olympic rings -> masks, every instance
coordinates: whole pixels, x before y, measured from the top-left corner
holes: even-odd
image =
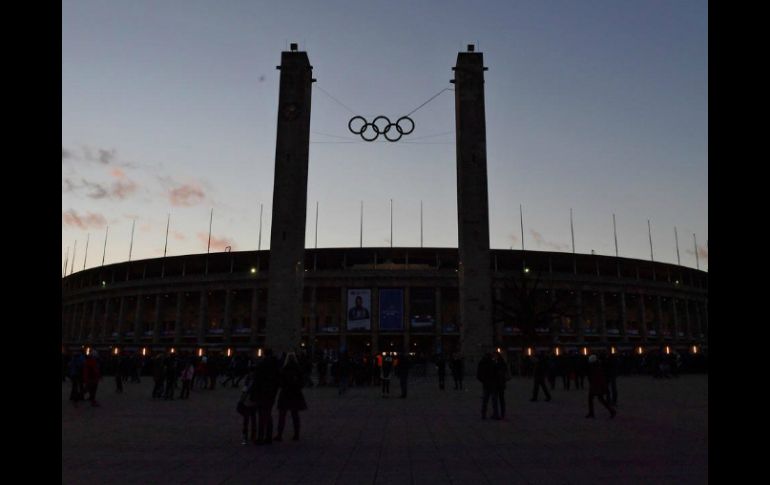
[[[349,120],[348,127],[350,132],[357,135],[360,135],[363,140],[369,142],[375,141],[382,134],[387,141],[394,142],[400,140],[402,136],[411,134],[415,128],[415,123],[409,116],[403,116],[394,123],[386,116],[381,115],[374,118],[372,122],[368,122],[363,116],[355,116]],[[354,128],[354,121],[359,120],[363,123],[360,124],[358,129]],[[403,120],[411,124],[407,131],[406,126],[401,127]],[[389,136],[393,127],[398,135],[393,134]]]

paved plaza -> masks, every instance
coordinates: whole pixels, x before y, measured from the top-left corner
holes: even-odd
[[[563,390],[559,380],[551,402],[529,402],[532,380],[517,377],[508,383],[506,421],[480,420],[480,383],[468,377],[465,391],[455,391],[449,378],[446,391],[440,391],[434,378],[414,377],[410,382],[408,398],[399,400],[398,380],[391,382],[391,397],[383,400],[378,387],[350,388],[347,395],[339,398],[335,388],[305,388],[309,410],[302,413],[301,441],[291,442],[292,426],[288,417],[283,441],[269,446],[240,445],[242,419],[235,409],[240,392],[236,389],[194,390],[190,400],[158,401],[151,400],[152,378],[143,376],[141,384],[124,384],[124,394],[116,394],[112,376],[103,378],[98,394],[101,407],[92,407],[85,401],[75,408],[69,400],[70,383],[62,384],[62,484],[141,483],[409,484],[413,483],[492,484],[595,484],[600,483],[703,484],[708,482],[708,376],[688,374],[677,379],[658,380],[643,375],[618,378],[618,416],[611,420],[606,410],[596,402],[596,419],[587,419],[587,390]]]

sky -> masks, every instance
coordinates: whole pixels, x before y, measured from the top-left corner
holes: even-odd
[[[346,129],[353,114],[399,118],[451,85],[457,54],[473,43],[484,56],[491,248],[522,248],[549,251],[571,251],[570,212],[572,208],[576,252],[615,255],[612,214],[616,217],[619,255],[650,260],[649,219],[655,261],[676,263],[675,226],[682,266],[696,267],[696,244],[700,268],[708,270],[708,12],[706,0],[509,1],[264,1],[136,0],[129,2],[62,0],[62,269],[67,259],[67,272],[117,262],[162,257],[169,214],[168,256],[206,252],[212,208],[211,251],[245,251],[259,248],[260,210],[263,206],[261,249],[269,249],[274,168],[280,55],[293,41],[308,54],[316,80],[312,94],[306,247],[315,247],[315,210],[318,203],[317,247],[358,247],[361,201],[364,207],[363,244],[370,247],[390,246],[390,207],[393,200],[393,246],[419,247],[422,200],[424,247],[457,247],[457,219],[454,93],[446,90],[412,115],[416,130],[398,142],[364,142]]]

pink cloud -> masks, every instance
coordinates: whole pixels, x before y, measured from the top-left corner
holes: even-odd
[[[111,170],[110,174],[114,177],[120,179],[126,178],[125,172],[119,168],[116,167]]]
[[[186,236],[182,233],[178,231],[174,230],[173,229],[170,233],[172,237],[178,240],[185,240],[186,238]]]
[[[542,234],[537,231],[530,229],[530,233],[535,241],[538,247],[544,247],[552,249],[556,251],[566,251],[569,249],[569,245],[561,243],[557,243],[546,241]]]
[[[95,228],[96,229],[106,226],[106,218],[102,215],[89,212],[84,215],[80,215],[72,209],[62,213],[62,218],[64,226],[76,227],[83,229]]]
[[[192,206],[201,202],[205,199],[205,195],[202,189],[198,186],[187,184],[174,188],[169,191],[169,195],[170,201],[173,206]]]
[[[230,246],[232,251],[235,249],[235,245],[230,239],[226,238],[220,238],[213,235],[211,237],[211,252],[220,252],[225,251],[226,247]],[[208,244],[208,234],[202,233],[197,233],[198,238],[204,245],[204,249]]]

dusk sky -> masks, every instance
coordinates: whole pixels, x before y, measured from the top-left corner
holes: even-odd
[[[394,202],[394,246],[420,246],[420,200],[424,206],[424,246],[457,247],[457,219],[454,93],[447,90],[414,114],[415,131],[398,142],[363,142],[346,130],[351,113],[397,119],[450,85],[457,54],[471,43],[484,54],[491,247],[521,249],[519,205],[523,205],[525,249],[571,251],[569,208],[573,208],[576,252],[614,255],[612,213],[616,214],[620,256],[650,259],[647,219],[651,221],[655,261],[677,262],[673,228],[677,227],[682,265],[696,267],[693,233],[697,239],[701,270],[708,268],[708,12],[706,0],[510,1],[226,1],[62,1],[62,262],[77,240],[76,271],[83,268],[86,238],[90,236],[86,268],[101,265],[106,224],[109,228],[105,264],[128,260],[132,220],[137,219],[131,260],[162,256],[167,214],[171,214],[168,255],[206,252],[210,211],[213,207],[212,251],[258,249],[260,204],[264,204],[262,249],[269,248],[278,96],[280,54],[294,41],[308,54],[316,80],[312,98],[307,247],[314,246],[316,200],[320,204],[318,247],[358,247],[360,202],[364,203],[364,246],[389,246],[391,198]]]

